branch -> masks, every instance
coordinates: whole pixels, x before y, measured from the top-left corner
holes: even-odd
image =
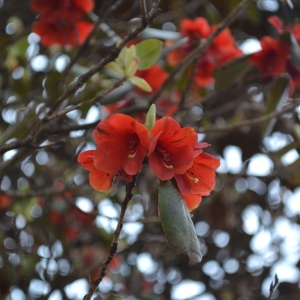
[[[267,299],[267,300],[271,300],[272,297],[274,293],[279,282],[277,274],[275,274],[275,278],[274,282],[275,283],[271,282],[270,287],[270,294],[268,298]]]
[[[222,127],[201,128],[198,129],[198,133],[215,133],[226,132],[248,126],[252,126],[260,124],[265,122],[271,119],[279,116],[291,110],[300,105],[300,100],[294,100],[294,103],[291,104],[286,106],[280,111],[273,112],[267,115],[260,117],[248,120],[245,121],[238,124],[230,125]]]
[[[50,121],[54,119],[62,116],[66,114],[71,111],[78,109],[84,106],[93,104],[98,101],[102,99],[105,96],[118,87],[119,87],[127,80],[126,78],[122,78],[111,86],[111,87],[101,93],[95,97],[91,99],[72,106],[64,110],[58,112],[50,116],[45,119],[46,121]]]
[[[207,39],[203,41],[180,62],[172,71],[167,79],[164,83],[156,92],[152,97],[150,101],[150,104],[154,103],[160,95],[165,88],[172,82],[175,75],[184,67],[192,62],[194,57],[198,55],[199,56],[204,53],[205,50],[211,45],[213,41],[221,31],[227,27],[236,19],[239,14],[252,0],[242,0],[239,4],[217,27],[215,31]]]
[[[104,262],[100,271],[97,279],[93,281],[90,278],[90,285],[88,294],[86,294],[83,300],[91,300],[92,297],[98,286],[102,280],[105,276],[112,260],[113,260],[114,256],[116,253],[119,240],[119,238],[123,225],[124,218],[125,214],[128,204],[132,197],[132,191],[135,185],[137,176],[136,174],[134,177],[133,175],[133,181],[127,184],[126,187],[126,194],[124,199],[122,203],[122,207],[118,221],[117,227],[114,233],[113,238],[108,255]]]
[[[148,24],[147,10],[146,1],[147,0],[140,0],[139,3],[140,1],[140,6],[142,17],[142,23],[144,24]]]

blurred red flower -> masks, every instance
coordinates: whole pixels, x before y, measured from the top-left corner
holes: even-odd
[[[178,187],[184,198],[186,202],[187,206],[190,211],[196,208],[201,203],[202,196],[206,196],[210,194],[215,185],[215,171],[220,165],[220,160],[217,158],[207,153],[203,152],[202,148],[206,148],[209,144],[203,142],[198,144],[194,148],[194,156],[193,165],[183,174],[175,174],[175,179],[177,183]]]
[[[151,132],[154,137],[151,142],[148,156],[149,158],[149,165],[157,177],[161,180],[167,180],[172,178],[176,174],[182,174],[187,171],[187,169],[191,167],[193,160],[193,149],[197,142],[197,134],[193,128],[189,127],[180,128],[179,123],[170,117],[164,117],[155,123],[151,131]]]
[[[277,40],[269,36],[265,36],[260,41],[262,49],[261,51],[253,53],[249,57],[250,62],[255,65],[258,66],[262,74],[266,76],[278,76],[285,72],[286,68],[287,61],[290,54],[290,49],[289,45],[285,41]]]
[[[117,174],[123,169],[128,175],[135,175],[141,170],[142,164],[150,145],[150,135],[148,129],[143,125],[139,123],[131,117],[123,114],[115,114],[99,123],[93,133],[95,141],[98,145],[94,154],[94,164],[96,168],[108,172]]]
[[[115,176],[115,174],[113,173],[105,172],[96,168],[94,165],[94,158],[95,150],[89,150],[81,153],[78,157],[78,161],[85,169],[90,171],[89,176],[89,181],[93,188],[99,191],[106,191],[111,189],[112,187],[112,182]]]
[[[83,15],[93,10],[94,8],[94,0],[84,0],[86,1],[78,0],[36,0],[31,0],[31,8],[32,10],[41,14],[40,16],[43,20],[48,22],[52,22],[58,19],[69,20],[67,21],[75,22],[82,18]]]
[[[219,33],[210,46],[198,59],[196,63],[197,69],[195,75],[195,87],[205,87],[214,83],[214,78],[211,74],[215,67],[243,54],[235,45],[235,39],[233,38],[229,29],[225,28],[222,32]],[[215,25],[210,26],[205,18],[197,18],[194,20],[188,19],[184,19],[181,24],[181,33],[183,37],[188,37],[189,41],[185,43],[175,50],[171,51],[167,56],[167,61],[171,66],[175,66],[191,51],[196,47],[201,39],[206,39],[216,30],[217,26]],[[173,43],[169,41],[165,44],[168,46]]]
[[[79,0],[54,0],[50,1],[40,0],[32,0],[31,5],[32,10],[40,13],[39,20],[34,23],[32,31],[39,35],[41,38],[41,43],[46,47],[56,44],[63,46],[70,45],[74,47],[83,43],[93,28],[93,24],[87,22],[82,20],[83,16],[94,9],[94,1],[92,0],[83,1]]]
[[[300,24],[296,24],[293,26],[289,25],[285,26],[280,18],[276,16],[272,16],[268,18],[268,22],[276,29],[279,34],[281,34],[285,32],[286,31],[293,33],[293,34],[297,40],[300,40]]]
[[[58,44],[62,46],[70,45],[74,47],[79,45],[83,43],[93,28],[93,24],[82,21],[79,21],[75,23],[72,23],[68,21],[56,19],[58,20],[51,22],[44,21],[41,19],[33,24],[33,29],[31,30],[41,37],[41,42],[45,47],[51,46],[55,44]]]
[[[156,64],[154,65],[153,65],[149,68],[145,70],[138,70],[135,74],[135,76],[142,78],[147,81],[147,83],[151,86],[152,90],[151,94],[152,93],[155,93],[161,86],[167,78],[168,77],[168,73],[160,66]],[[145,92],[140,89],[141,88],[136,87],[136,90],[140,92],[145,93]]]

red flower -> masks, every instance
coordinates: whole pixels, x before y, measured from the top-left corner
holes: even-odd
[[[217,65],[216,63],[211,56],[206,53],[198,60],[197,65],[197,69],[194,80],[196,85],[199,87],[206,87],[214,83],[214,77],[212,76],[212,72]]]
[[[175,179],[177,183],[179,189],[185,198],[188,209],[191,210],[197,207],[201,203],[202,196],[206,196],[210,194],[215,185],[215,170],[219,167],[220,163],[219,159],[207,153],[203,152],[202,148],[209,146],[209,144],[205,143],[198,143],[194,148],[194,156],[193,165],[183,174],[175,174]]]
[[[158,65],[157,64],[153,65],[148,69],[144,70],[138,70],[135,74],[135,76],[142,78],[147,81],[147,83],[151,86],[152,90],[152,93],[156,92],[161,86],[167,78],[168,77],[168,73]],[[146,93],[139,88],[135,88],[140,92]]]
[[[97,169],[94,165],[94,158],[95,150],[89,150],[82,153],[78,156],[78,162],[81,163],[82,167],[90,171],[89,176],[89,181],[93,188],[99,191],[106,191],[111,189],[112,187],[112,182],[116,174],[112,173],[104,172],[104,171]]]
[[[285,42],[280,40],[276,40],[268,36],[266,36],[261,39],[260,43],[261,43],[262,50],[253,54],[248,57],[251,63],[258,66],[262,74],[266,76],[278,76],[285,72],[287,60],[289,56],[289,45]]]
[[[172,178],[176,174],[183,174],[187,169],[191,167],[193,160],[193,149],[197,141],[197,134],[194,129],[190,127],[180,128],[179,123],[170,117],[164,117],[155,123],[151,131],[154,137],[151,142],[148,156],[149,158],[149,165],[157,177],[161,180],[167,180]]]
[[[118,173],[120,170],[124,170],[128,175],[135,175],[141,170],[143,161],[150,144],[150,135],[148,129],[143,125],[139,123],[129,116],[121,114],[115,114],[100,122],[93,133],[95,141],[98,145],[94,157],[94,164],[97,169],[100,169],[106,172]]]
[[[62,19],[70,21],[75,22],[82,18],[83,15],[93,10],[94,8],[94,0],[84,0],[86,1],[78,0],[36,0],[31,0],[31,9],[41,14],[42,21],[52,22],[58,19]]]
[[[194,20],[188,19],[186,19],[182,20],[181,25],[181,32],[182,36],[187,37],[192,41],[196,41],[202,38],[208,38],[211,33],[211,29],[209,24],[206,19],[199,17]]]
[[[236,48],[235,43],[235,39],[233,38],[229,29],[225,28],[222,32],[219,33],[210,46],[199,58],[197,64],[197,68],[195,76],[195,82],[197,87],[206,87],[214,83],[214,77],[212,76],[212,72],[218,64],[222,64],[238,56],[242,55],[242,51]],[[217,26],[215,25],[210,26],[205,18],[197,18],[194,20],[184,19],[181,24],[181,33],[183,37],[188,37],[189,41],[181,46],[177,49],[170,52],[167,56],[167,60],[170,66],[175,66],[190,52],[197,46],[201,39],[206,39],[216,30]],[[173,42],[167,42],[166,45],[170,46]]]
[[[32,31],[39,35],[41,38],[41,42],[45,47],[51,46],[55,44],[58,44],[62,46],[69,45],[74,47],[83,43],[93,28],[93,24],[82,21],[79,21],[75,23],[71,23],[67,21],[63,20],[58,20],[51,22],[40,20],[34,23]]]
[[[300,40],[300,24],[295,24],[294,26],[288,25],[289,26],[284,26],[282,21],[279,17],[275,16],[272,16],[268,18],[268,22],[276,29],[279,34],[281,34],[285,32],[286,31],[292,32],[296,39],[299,40]]]
[[[10,205],[12,201],[11,197],[10,197],[6,195],[0,195],[0,210],[3,209],[4,209]]]

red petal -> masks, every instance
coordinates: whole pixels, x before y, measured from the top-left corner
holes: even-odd
[[[84,168],[88,170],[91,170],[96,167],[94,167],[94,156],[95,150],[90,150],[83,152],[78,156],[77,160],[82,166]]]
[[[166,168],[166,167],[162,162],[160,158],[155,151],[149,156],[148,163],[149,161],[149,165],[156,176],[161,180],[167,180],[171,179],[174,175],[174,171],[175,170]]]
[[[92,11],[94,8],[94,0],[83,0],[85,1],[79,0],[73,0],[73,1],[76,5],[82,9],[82,11],[87,12],[85,13]]]
[[[108,173],[94,168],[90,171],[89,176],[90,184],[91,184],[93,188],[99,191],[103,192],[111,189],[112,188],[111,184],[113,179],[115,175],[112,173]]]
[[[172,135],[173,137],[174,132],[180,129],[180,126],[178,122],[172,118],[170,117],[164,117],[157,121],[156,121],[151,131],[151,132],[154,136],[158,134],[161,130],[162,132],[161,137],[162,139],[171,137]]]
[[[191,211],[197,208],[201,202],[202,200],[202,199],[201,195],[193,194],[186,194],[188,195],[183,194],[184,199],[187,207],[189,211]]]
[[[87,37],[90,33],[93,30],[94,26],[93,24],[82,21],[78,21],[76,24],[76,30],[75,34],[77,38],[77,44],[83,44]]]
[[[279,34],[282,34],[283,32],[283,28],[284,30],[283,24],[281,20],[278,16],[272,16],[267,19],[270,24],[276,29]]]

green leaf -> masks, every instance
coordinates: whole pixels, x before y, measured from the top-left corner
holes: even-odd
[[[213,71],[213,75],[216,81],[215,82],[215,89],[218,91],[222,91],[226,89],[233,84],[239,81],[242,81],[245,76],[250,70],[253,66],[248,60],[248,56],[243,56],[236,59],[229,61],[225,66],[217,68]]]
[[[136,76],[131,76],[133,77],[128,78],[134,85],[139,87],[141,89],[147,92],[151,92],[152,90],[151,86],[143,79]]]
[[[289,79],[286,77],[278,77],[274,83],[273,84],[267,95],[266,106],[265,110],[262,112],[262,116],[268,115],[269,114],[275,111],[280,111],[283,106],[288,98],[289,92],[290,92],[290,88]],[[267,123],[262,123],[261,127],[262,129],[262,133],[265,137],[271,134],[272,131],[277,119],[273,118]]]
[[[159,58],[161,54],[162,48],[163,43],[159,40],[155,39],[149,39],[144,41],[137,44],[136,47],[136,54],[140,59],[139,70],[142,70],[147,69],[153,65]]]
[[[149,128],[147,129],[150,130],[151,130],[154,125],[156,118],[156,108],[155,104],[152,104],[149,109],[146,116],[145,127]]]
[[[114,62],[111,62],[107,64],[106,67],[114,72],[119,75],[123,77],[124,77],[125,74],[123,70],[118,64]]]
[[[169,180],[161,182],[158,195],[158,202],[162,226],[167,239],[178,255],[183,254],[189,256],[189,266],[200,262],[202,258],[198,240],[190,214],[182,197],[178,190],[172,182]]]

